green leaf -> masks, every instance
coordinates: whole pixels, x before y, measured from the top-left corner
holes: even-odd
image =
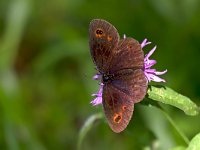
[[[80,150],[81,146],[81,144],[84,138],[88,132],[92,127],[92,126],[96,120],[98,120],[102,118],[103,118],[103,114],[102,113],[99,113],[95,114],[91,116],[86,120],[79,133],[78,141],[77,146],[78,148],[76,149]]]
[[[161,102],[167,104],[171,105],[178,108],[182,110],[188,115],[194,116],[199,114],[199,110],[198,106],[187,97],[182,95],[167,87],[161,86],[158,87],[154,86],[150,86],[148,89],[148,98],[149,98],[153,100]]]
[[[189,144],[188,148],[185,150],[200,150],[200,133],[198,134],[193,138]]]

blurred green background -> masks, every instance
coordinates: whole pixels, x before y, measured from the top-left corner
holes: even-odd
[[[96,73],[95,68],[90,56],[88,41],[88,26],[91,20],[95,18],[102,18],[112,23],[118,30],[121,37],[124,33],[128,36],[133,37],[141,42],[144,38],[148,38],[153,44],[144,49],[146,54],[154,45],[157,45],[157,50],[151,58],[156,59],[158,63],[155,67],[161,71],[168,68],[168,73],[162,76],[167,81],[165,85],[189,97],[200,106],[200,0],[124,0],[120,1],[112,0],[109,1],[105,0],[96,1],[90,0],[1,0],[0,3],[0,149],[19,150],[52,150],[57,149],[62,150],[71,150],[76,149],[79,131],[87,118],[91,115],[98,112],[102,112],[102,106],[92,107],[89,102],[94,98],[90,95],[98,90],[98,82],[92,80],[92,76]],[[108,126],[105,119],[96,121],[94,125],[83,141],[81,148],[87,150],[93,150],[150,149],[167,149],[180,145],[187,146],[180,136],[167,120],[165,116],[157,109],[137,104],[135,107],[134,115],[126,130],[120,134],[113,133]],[[190,139],[200,132],[200,116],[195,117],[187,116],[181,111],[175,108],[167,107],[167,111],[172,117],[176,124],[186,135]]]

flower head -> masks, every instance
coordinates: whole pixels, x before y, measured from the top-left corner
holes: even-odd
[[[145,55],[144,62],[144,72],[146,77],[149,82],[151,81],[158,82],[165,82],[165,80],[157,76],[160,75],[164,74],[168,71],[166,70],[160,72],[155,69],[151,69],[151,67],[157,63],[156,60],[152,60],[148,58],[153,54],[156,49],[156,45],[149,53]],[[151,42],[148,42],[146,38],[142,43],[141,46],[143,48],[147,45],[151,44]]]
[[[164,74],[168,71],[166,70],[165,70],[161,72],[160,72],[155,69],[151,69],[151,67],[157,63],[156,60],[150,60],[149,57],[153,54],[156,49],[156,45],[149,53],[145,55],[144,62],[144,73],[149,83],[150,81],[159,82],[165,82],[165,80],[157,76],[160,75]],[[91,104],[94,106],[101,104],[102,104],[102,96],[103,88],[104,84],[102,83],[100,83],[100,87],[98,92],[94,94],[91,95],[97,97],[91,101]],[[151,44],[151,42],[148,42],[147,39],[143,39],[145,40],[141,43],[141,48],[143,48],[147,45]],[[93,76],[93,79],[96,80],[100,80],[102,75],[101,74],[97,74]],[[124,40],[126,37],[126,35],[124,35]]]

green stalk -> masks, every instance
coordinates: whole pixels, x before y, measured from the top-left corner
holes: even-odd
[[[173,120],[169,115],[169,113],[168,115],[160,104],[160,109],[164,115],[165,115],[167,119],[175,129],[183,140],[187,145],[189,144],[189,140],[186,136],[176,124]]]

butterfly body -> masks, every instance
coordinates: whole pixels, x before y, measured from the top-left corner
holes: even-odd
[[[103,106],[106,117],[109,125],[114,132],[120,132],[124,130],[128,124],[132,116],[134,108],[134,103],[140,102],[144,97],[146,93],[147,87],[147,80],[144,74],[144,55],[139,42],[132,38],[126,38],[120,39],[116,28],[106,21],[101,19],[95,19],[91,21],[89,29],[90,40],[89,44],[90,46],[90,50],[93,61],[102,77],[103,89]]]

